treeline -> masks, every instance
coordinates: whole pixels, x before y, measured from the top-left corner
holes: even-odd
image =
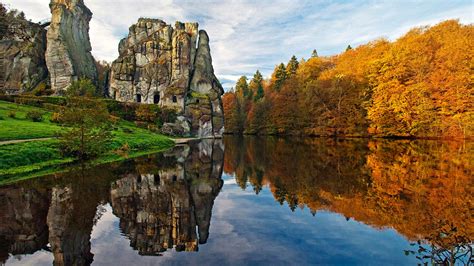
[[[259,134],[331,136],[372,136],[429,137],[474,137],[474,81],[473,77],[474,59],[474,25],[461,25],[457,20],[449,20],[432,27],[422,27],[413,29],[394,42],[380,39],[353,49],[349,46],[345,52],[331,57],[320,57],[315,50],[310,59],[298,61],[294,55],[286,65],[282,63],[276,67],[270,79],[265,81],[258,70],[250,81],[244,76],[239,79],[234,89],[224,95],[223,100],[227,133],[242,134]]]

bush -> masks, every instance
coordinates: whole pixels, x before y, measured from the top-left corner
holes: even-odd
[[[178,115],[177,114],[176,110],[169,108],[162,108],[162,109],[159,115],[157,122],[158,125],[161,126],[165,123],[174,123],[176,120]]]
[[[61,114],[56,112],[55,112],[51,115],[50,122],[55,123],[61,123]]]
[[[32,120],[34,122],[39,122],[43,121],[43,113],[39,111],[35,110],[32,110],[27,112],[26,117],[28,120]]]
[[[72,82],[72,84],[67,88],[66,95],[69,97],[76,97],[81,96],[90,98],[93,97],[98,97],[97,89],[90,79],[82,78],[77,81]]]
[[[53,92],[50,87],[45,82],[41,82],[29,93],[36,96],[47,96],[53,94]]]
[[[0,115],[0,120],[4,120],[3,116]]]
[[[135,113],[136,118],[138,121],[154,123],[157,120],[160,113],[160,109],[158,105],[153,105],[141,104],[137,109]]]
[[[29,105],[29,106],[42,107],[42,106],[44,102],[40,97],[32,96],[20,96],[15,98],[14,97],[14,102],[18,104]]]
[[[8,116],[8,117],[12,118],[16,118],[16,112],[12,110],[13,111],[9,111]]]

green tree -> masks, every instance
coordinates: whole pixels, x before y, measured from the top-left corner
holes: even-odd
[[[349,45],[346,47],[346,51],[352,50],[353,48],[352,49],[351,45]]]
[[[311,57],[314,58],[318,57],[318,54],[316,49],[314,49],[312,53]]]
[[[293,55],[288,63],[286,67],[287,76],[290,77],[292,77],[297,74],[296,73],[299,66],[299,63],[296,57],[296,56]]]
[[[60,114],[62,125],[64,126],[63,130],[60,134],[61,151],[63,155],[72,156],[80,160],[86,160],[95,158],[107,151],[107,145],[112,138],[109,120],[109,114],[105,103],[96,99],[85,97],[68,97],[66,107],[62,110]]]
[[[287,78],[287,73],[285,65],[282,62],[281,64],[277,66],[273,74],[272,81],[274,90],[279,91],[284,82]]]
[[[249,79],[245,76],[241,76],[238,80],[236,84],[235,88],[237,95],[244,98],[248,98],[250,94],[249,85],[248,87],[247,79]]]
[[[252,79],[249,86],[251,90],[255,92],[254,95],[255,95],[254,100],[255,101],[257,101],[263,98],[264,96],[263,81],[263,77],[259,71],[260,70],[257,70]]]
[[[66,95],[68,97],[97,97],[100,95],[99,94],[96,87],[92,82],[91,80],[84,78],[82,78],[77,81],[75,81],[67,88]]]

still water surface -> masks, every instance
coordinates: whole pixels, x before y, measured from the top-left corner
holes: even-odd
[[[428,141],[346,140],[321,139],[291,140],[272,138],[245,138],[227,137],[222,140],[209,140],[175,148],[167,152],[87,170],[76,169],[68,173],[48,176],[0,187],[0,264],[13,265],[124,265],[189,264],[209,265],[308,264],[341,265],[415,265],[421,262],[455,262],[458,266],[471,263],[474,232],[473,208],[474,172],[474,143]]]

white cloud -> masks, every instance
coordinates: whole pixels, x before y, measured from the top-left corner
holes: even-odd
[[[382,37],[396,39],[412,27],[429,24],[434,24],[446,19],[459,19],[463,23],[473,23],[474,6],[470,0],[394,1],[371,0],[359,1],[319,1],[303,0],[297,1],[289,0],[263,1],[243,0],[239,1],[143,0],[85,0],[86,5],[94,12],[90,33],[94,56],[101,60],[113,61],[118,55],[117,47],[119,40],[127,35],[129,26],[137,21],[139,17],[161,18],[169,23],[176,21],[198,21],[201,29],[206,29],[210,37],[214,67],[217,75],[228,89],[239,75],[250,76],[258,69],[268,77],[277,63],[286,61],[294,54],[298,57],[309,57],[315,47],[320,55],[328,55],[340,52],[349,44],[355,46]],[[29,19],[37,21],[49,16],[49,0],[4,0],[10,7],[23,10]]]

